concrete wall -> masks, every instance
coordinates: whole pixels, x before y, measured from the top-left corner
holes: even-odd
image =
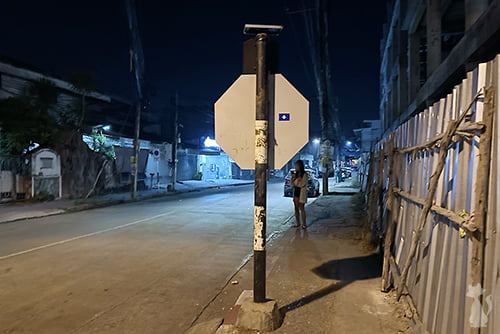
[[[198,171],[198,155],[189,153],[187,149],[180,149],[178,152],[178,167],[177,178],[179,181],[186,180],[191,180]]]
[[[383,132],[387,133],[412,116],[436,102],[438,98],[458,84],[465,78],[466,72],[472,69],[480,63],[491,60],[500,50],[500,0],[466,0],[462,1],[434,0],[419,1],[403,0],[396,0],[392,9],[392,14],[385,28],[385,34],[381,43],[380,92],[380,101],[379,108]]]
[[[172,145],[168,143],[162,144],[151,144],[147,162],[146,167],[146,183],[147,187],[151,187],[151,174],[154,174],[153,179],[153,187],[158,187],[159,185],[162,189],[172,182]],[[159,154],[155,155],[155,152]]]
[[[203,174],[202,180],[227,179],[232,178],[232,164],[228,155],[222,153],[219,155],[199,155],[198,160],[199,172],[200,170]]]

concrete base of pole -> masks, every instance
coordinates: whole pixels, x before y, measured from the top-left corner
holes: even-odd
[[[236,327],[247,329],[270,331],[276,330],[281,325],[281,318],[277,302],[272,300],[261,303],[257,303],[253,302],[253,297],[251,294],[241,295],[239,301],[241,307],[240,307],[236,321]]]

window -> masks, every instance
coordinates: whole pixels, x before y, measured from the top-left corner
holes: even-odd
[[[53,158],[40,158],[41,162],[41,169],[52,169],[53,167]]]

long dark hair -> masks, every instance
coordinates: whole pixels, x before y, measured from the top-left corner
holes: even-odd
[[[297,160],[295,163],[297,167],[298,167],[296,171],[297,175],[297,177],[303,177],[305,173],[305,168],[303,160]]]

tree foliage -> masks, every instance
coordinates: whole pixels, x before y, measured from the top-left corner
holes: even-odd
[[[116,159],[116,154],[113,146],[108,143],[105,136],[103,135],[101,131],[94,128],[92,132],[91,136],[93,140],[93,148],[92,146],[93,151],[101,154],[104,158],[113,160]]]
[[[24,150],[34,143],[46,146],[53,146],[57,144],[61,127],[58,123],[53,110],[50,109],[57,104],[58,93],[57,89],[53,83],[47,80],[42,79],[29,84],[25,90],[25,94],[23,95],[0,100],[0,151],[5,154],[22,154]]]
[[[70,83],[72,84],[73,88],[77,90],[81,95],[80,105],[76,107],[79,111],[79,116],[78,127],[81,128],[84,122],[86,114],[87,103],[86,102],[86,96],[93,90],[95,90],[95,80],[93,74],[88,72],[78,72],[72,74],[69,79]]]

